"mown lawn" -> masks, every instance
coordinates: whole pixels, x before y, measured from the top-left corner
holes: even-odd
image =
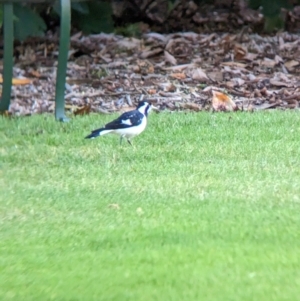
[[[93,115],[75,118],[65,124],[55,122],[53,116],[39,116],[12,119],[0,118],[0,300],[31,301],[98,301],[102,300],[131,301],[199,301],[298,300],[300,284],[300,116],[298,111],[268,111],[256,113],[211,114],[206,112],[200,113],[151,114],[146,132],[133,140],[134,148],[125,142],[121,147],[117,136],[109,135],[92,140],[82,139],[92,130],[116,116]]]

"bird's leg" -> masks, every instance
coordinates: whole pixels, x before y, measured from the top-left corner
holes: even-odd
[[[133,146],[130,140],[128,138],[127,141],[131,146]]]
[[[122,142],[124,135],[121,135],[120,138],[120,144],[121,146]]]

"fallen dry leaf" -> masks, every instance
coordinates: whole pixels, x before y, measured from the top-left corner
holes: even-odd
[[[179,79],[185,79],[186,77],[187,76],[183,73],[172,73],[171,72],[170,77],[177,79],[181,80]]]
[[[164,51],[164,56],[166,61],[172,65],[177,65],[177,61],[174,56],[169,53],[168,51]]]
[[[247,66],[247,64],[243,63],[242,63],[231,61],[227,62],[220,63],[222,64],[220,65],[227,66],[242,68],[246,68]]]
[[[88,105],[81,107],[75,110],[74,113],[75,117],[77,115],[86,115],[90,113],[91,109],[91,104],[88,104]]]
[[[197,112],[201,110],[201,106],[197,105],[199,104],[193,103],[180,103],[180,107],[186,109],[192,110]]]
[[[191,64],[185,64],[173,66],[166,67],[162,68],[163,70],[168,71],[178,71],[178,72],[183,70],[185,69],[189,69],[195,67],[195,64],[193,63],[189,63]]]
[[[40,78],[41,76],[40,72],[39,72],[35,70],[30,70],[28,73],[29,75],[37,78]]]
[[[300,100],[300,93],[296,93],[296,94],[289,95],[285,97],[283,97],[283,100],[292,100],[293,99]]]
[[[154,73],[154,67],[152,63],[151,63],[147,60],[137,60],[137,68],[136,72],[140,73],[144,75],[145,75],[149,74]]]
[[[283,87],[287,87],[291,86],[289,84],[282,81],[281,81],[274,79],[270,79],[270,84],[274,85],[273,86]]]
[[[293,71],[294,68],[299,66],[300,64],[300,62],[295,60],[292,60],[285,62],[284,65],[289,71]]]
[[[237,107],[233,100],[227,95],[223,93],[218,91],[212,90],[213,97],[212,98],[212,106],[215,111],[232,111],[237,110]]]
[[[258,55],[254,53],[249,53],[249,52],[244,56],[244,60],[250,61],[251,62],[255,60],[256,59]]]
[[[15,85],[27,85],[32,83],[32,80],[31,80],[27,78],[13,78],[12,80],[12,84]]]
[[[148,89],[147,92],[148,94],[152,95],[157,93],[157,90],[155,89]]]
[[[140,47],[141,41],[138,39],[134,38],[130,37],[132,38],[125,38],[117,42],[117,47],[119,47],[121,49],[129,50],[138,49]]]
[[[219,71],[214,71],[212,72],[208,72],[207,75],[212,81],[216,81],[219,82],[223,81],[223,72]]]
[[[247,54],[247,49],[243,46],[239,44],[235,44],[234,49],[234,59],[237,61],[243,60]]]
[[[197,80],[201,82],[205,82],[209,81],[209,79],[204,71],[200,68],[195,68],[197,69],[192,70],[192,78],[195,80]]]
[[[278,64],[283,63],[283,60],[281,56],[277,55],[276,54],[274,59],[277,65]]]
[[[148,58],[159,54],[164,50],[160,47],[156,48],[147,50],[145,50],[140,54],[140,58],[144,58],[142,59]]]
[[[12,84],[15,85],[27,85],[32,83],[32,80],[31,80],[27,78],[13,78],[12,80]],[[1,75],[0,78],[0,83],[3,83],[3,79]]]

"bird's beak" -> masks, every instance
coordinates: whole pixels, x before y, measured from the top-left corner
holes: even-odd
[[[159,108],[154,106],[153,103],[151,106],[153,111],[159,112]]]

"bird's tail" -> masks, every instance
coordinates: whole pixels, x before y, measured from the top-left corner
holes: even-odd
[[[113,130],[108,130],[104,128],[98,128],[100,129],[93,130],[89,135],[84,138],[87,139],[93,139],[99,136],[107,134]]]

